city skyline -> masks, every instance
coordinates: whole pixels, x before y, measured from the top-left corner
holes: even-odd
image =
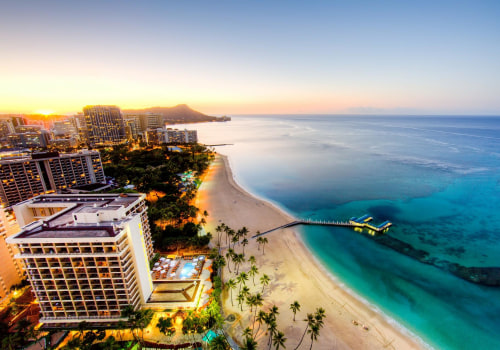
[[[3,6],[0,23],[3,51],[0,61],[0,93],[2,97],[0,113],[46,113],[69,114],[83,111],[82,107],[89,104],[116,105],[123,109],[186,104],[206,114],[461,114],[500,115],[500,24],[497,20],[500,14],[500,4],[493,1],[434,2],[426,1],[410,4],[393,1],[361,2],[225,2],[209,3],[198,1],[187,3],[150,1],[145,4],[132,2],[101,2],[70,3],[59,1],[18,3],[11,1]]]

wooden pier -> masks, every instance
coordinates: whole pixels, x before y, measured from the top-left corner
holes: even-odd
[[[383,232],[393,225],[388,220],[377,226],[370,224],[369,222],[372,218],[366,215],[365,216],[358,218],[360,219],[352,218],[348,221],[339,221],[317,220],[313,220],[309,219],[305,220],[297,220],[266,231],[252,236],[252,238],[256,238],[263,235],[270,233],[277,230],[291,227],[299,225],[309,225],[332,226],[341,227],[362,228],[366,228],[375,232],[375,233],[379,233]]]

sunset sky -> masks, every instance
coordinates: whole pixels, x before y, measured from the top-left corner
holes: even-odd
[[[0,11],[0,113],[30,113],[40,111],[52,111],[66,114],[80,111],[87,104],[114,104],[124,108],[174,105],[184,103],[207,114],[298,113],[459,114],[500,114],[500,1],[167,1],[14,1],[2,1]]]

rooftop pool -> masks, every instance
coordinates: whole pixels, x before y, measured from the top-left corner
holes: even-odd
[[[185,263],[185,264],[180,273],[179,276],[180,279],[187,279],[192,277],[192,271],[193,273],[196,265],[196,263],[192,263],[188,262],[190,263]]]

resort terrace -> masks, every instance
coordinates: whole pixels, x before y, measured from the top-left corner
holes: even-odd
[[[205,307],[208,303],[212,288],[211,274],[212,270],[212,261],[203,255],[195,256],[186,256],[182,257],[171,255],[166,257],[162,257],[155,263],[151,272],[153,283],[153,292],[148,301],[148,307],[156,308],[183,309],[192,309]]]

